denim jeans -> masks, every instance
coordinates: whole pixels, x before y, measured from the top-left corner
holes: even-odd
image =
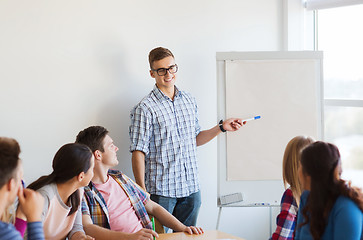
[[[186,197],[178,198],[174,198],[151,194],[151,200],[157,203],[163,207],[170,213],[186,226],[195,226],[196,224],[197,218],[201,204],[201,195],[200,191],[192,194]],[[168,229],[164,227],[166,233]]]

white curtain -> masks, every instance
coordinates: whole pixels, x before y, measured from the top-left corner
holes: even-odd
[[[329,8],[339,7],[358,4],[363,4],[363,0],[306,0],[305,2],[307,10],[315,10]]]

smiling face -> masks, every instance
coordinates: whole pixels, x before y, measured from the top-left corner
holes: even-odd
[[[172,66],[176,65],[175,64],[175,60],[171,55],[167,57],[157,61],[154,61],[152,65],[152,70],[150,70],[150,73],[151,77],[155,79],[157,87],[165,94],[169,93],[174,92],[174,87],[177,76],[177,73],[170,73],[170,71],[166,71],[166,75],[164,76],[159,76],[156,70],[163,68],[168,69]]]

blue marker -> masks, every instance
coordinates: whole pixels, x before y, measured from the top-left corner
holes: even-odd
[[[261,116],[257,116],[243,120],[242,121],[242,122],[254,120],[257,120],[261,118]]]

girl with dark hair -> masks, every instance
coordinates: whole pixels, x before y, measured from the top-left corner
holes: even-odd
[[[341,163],[339,150],[335,145],[323,142],[316,142],[307,147],[302,153],[301,158],[301,166],[299,170],[299,177],[304,189],[309,190],[302,193],[298,216],[297,229],[295,239],[333,240],[335,239],[354,240],[358,240],[362,239],[363,214],[363,196],[361,190],[354,187],[340,178],[341,172]]]
[[[63,239],[67,237],[72,240],[81,239],[94,239],[84,234],[82,223],[82,217],[80,207],[81,199],[83,195],[83,187],[88,185],[93,176],[94,159],[91,151],[86,145],[75,143],[70,143],[61,147],[55,155],[52,165],[53,171],[50,175],[41,177],[37,180],[28,186],[28,188],[35,190],[45,197],[45,202],[42,215],[44,233],[46,239]]]

